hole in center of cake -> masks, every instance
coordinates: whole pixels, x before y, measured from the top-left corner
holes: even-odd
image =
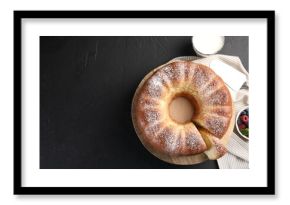
[[[194,107],[190,100],[188,98],[181,96],[174,98],[169,105],[169,114],[172,119],[173,120],[178,123],[183,124],[184,124],[191,121],[193,117],[194,113]]]

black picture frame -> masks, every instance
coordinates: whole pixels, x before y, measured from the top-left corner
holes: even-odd
[[[14,11],[14,194],[18,195],[39,194],[97,194],[106,195],[110,194],[119,195],[125,194],[138,195],[148,194],[153,195],[217,195],[223,194],[232,195],[240,195],[244,194],[251,195],[271,195],[275,194],[275,110],[275,11]],[[21,81],[22,72],[21,67],[21,23],[23,18],[39,18],[43,19],[48,18],[135,18],[139,19],[154,18],[217,18],[221,19],[228,18],[241,19],[258,18],[267,20],[267,99],[267,109],[268,113],[267,120],[267,130],[267,187],[22,187],[22,176],[21,146],[22,140],[21,136],[22,128],[22,112],[21,108],[22,104]]]

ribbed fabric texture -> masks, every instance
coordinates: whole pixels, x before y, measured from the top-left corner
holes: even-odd
[[[228,144],[227,149],[228,149],[228,153],[219,159],[217,160],[218,164],[221,169],[245,169],[249,168],[249,145],[248,141],[244,140],[239,137],[239,135],[235,129],[234,128],[234,132],[233,132]],[[236,109],[235,117],[239,111],[244,107],[248,105],[248,90],[244,89],[241,89],[238,93],[237,98],[235,102],[235,111]]]
[[[249,142],[241,138],[235,128],[227,146],[228,152],[227,154],[217,160],[220,169],[249,169]],[[235,100],[234,98],[235,110],[235,116],[243,107],[248,106],[248,73],[242,64],[239,58],[235,56],[219,55],[212,55],[205,58],[201,58],[194,56],[187,56],[175,58],[182,60],[190,60],[197,63],[203,64],[210,67],[210,64],[213,60],[218,59],[231,66],[245,75],[247,79],[247,81],[244,88],[238,91],[237,95]]]

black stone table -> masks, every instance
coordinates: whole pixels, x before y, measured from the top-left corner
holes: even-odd
[[[136,135],[131,120],[131,103],[134,92],[142,78],[152,69],[176,57],[195,55],[191,43],[191,37],[172,37],[40,37],[40,168],[45,169],[102,169],[106,168],[127,169],[133,168],[152,169],[174,168],[187,169],[214,169],[218,168],[216,161],[208,161],[197,165],[181,166],[168,164],[156,158],[145,149]],[[225,47],[218,53],[239,56],[248,70],[248,37],[226,37]]]

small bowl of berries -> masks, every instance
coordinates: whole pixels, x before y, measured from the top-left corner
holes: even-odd
[[[236,121],[236,128],[238,132],[243,138],[248,140],[249,138],[249,106],[242,108],[240,112],[237,114]]]

